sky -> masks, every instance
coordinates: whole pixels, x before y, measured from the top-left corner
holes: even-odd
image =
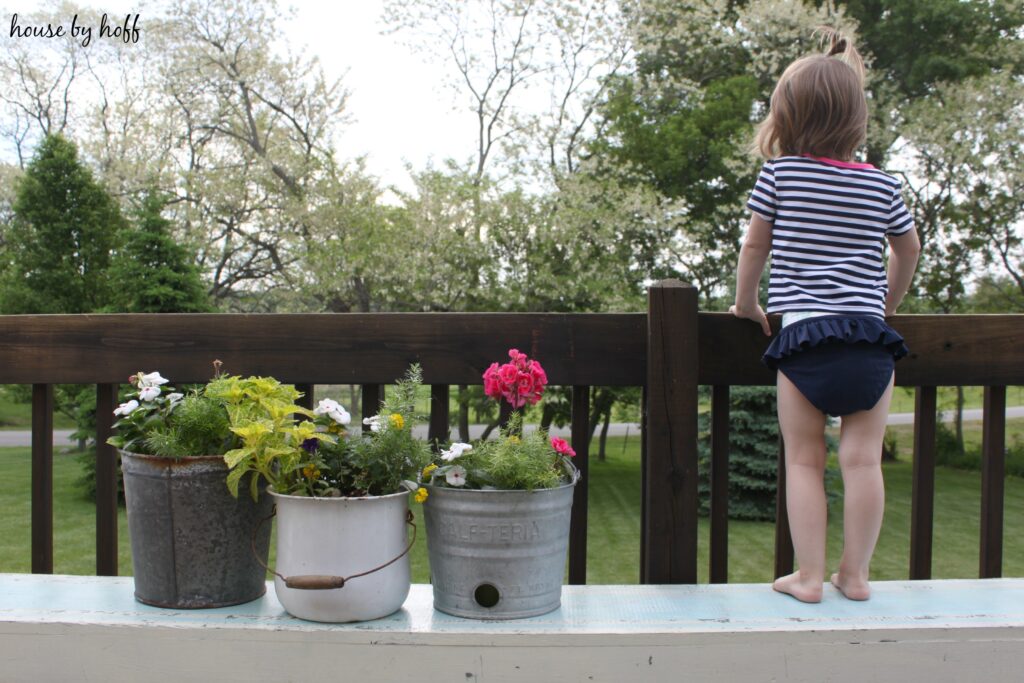
[[[350,92],[348,110],[354,122],[341,130],[336,146],[341,158],[351,158],[366,152],[369,171],[385,183],[409,190],[412,184],[404,167],[405,160],[421,170],[432,158],[438,165],[447,155],[462,159],[471,154],[475,138],[473,117],[464,106],[457,110],[457,95],[442,84],[443,66],[426,63],[402,44],[398,35],[380,35],[383,24],[380,19],[383,3],[379,0],[342,0],[333,5],[313,0],[291,0],[297,16],[285,25],[294,45],[307,44],[310,53],[318,56],[328,76],[343,76],[343,83]]]
[[[305,56],[318,56],[329,80],[340,76],[349,94],[347,113],[351,123],[341,126],[334,144],[341,161],[367,154],[367,171],[379,178],[384,186],[394,185],[408,192],[413,186],[405,167],[407,161],[416,169],[423,169],[431,160],[438,166],[448,155],[462,160],[471,154],[474,141],[474,119],[465,106],[456,112],[457,95],[443,86],[444,67],[427,63],[404,46],[398,36],[381,34],[383,0],[339,0],[331,4],[320,0],[278,0],[281,8],[294,8],[295,18],[279,20],[286,40],[296,49],[305,45]],[[146,13],[144,5],[134,0],[78,0],[112,16],[138,12],[140,26],[145,27]],[[44,4],[30,0],[7,0],[4,5],[4,23],[10,22],[10,12],[29,14]]]

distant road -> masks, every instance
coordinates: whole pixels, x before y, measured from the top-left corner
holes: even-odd
[[[31,446],[31,431],[0,431],[0,447]],[[609,427],[608,436],[639,435],[640,427],[639,423],[612,423]],[[74,444],[70,438],[71,430],[54,430],[54,445],[59,448]],[[913,424],[913,413],[894,413],[889,415],[888,424],[893,425]],[[982,417],[982,409],[964,409],[964,421],[980,421]],[[1007,419],[1024,417],[1024,405],[1006,408]],[[470,438],[475,439],[480,437],[486,425],[470,425]],[[552,427],[550,434],[554,436],[568,437],[571,429],[567,426],[563,428]],[[426,438],[427,430],[426,425],[420,425],[413,431],[421,438]],[[943,411],[945,421],[953,422],[953,411]],[[535,429],[537,425],[526,425],[527,431]],[[453,430],[453,437],[457,432]]]

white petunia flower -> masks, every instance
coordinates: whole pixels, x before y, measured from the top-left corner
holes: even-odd
[[[160,375],[159,371],[145,374],[138,375],[138,385],[140,388],[153,387],[168,383],[168,380]]]
[[[161,394],[161,390],[159,386],[146,386],[139,390],[139,398],[144,401],[151,401]]]
[[[140,406],[139,402],[133,399],[129,401],[121,404],[114,411],[113,415],[128,415]]]
[[[363,425],[369,425],[371,432],[379,432],[381,428],[381,415],[376,415],[371,417],[365,418],[363,420]]]
[[[342,425],[348,425],[351,421],[351,416],[344,407],[332,399],[322,399],[314,410],[314,415],[320,415],[325,414],[338,423]]]
[[[473,447],[469,444],[460,442],[457,442],[452,444],[448,450],[442,450],[441,455],[442,459],[449,462],[456,459],[466,452],[471,451]]]
[[[456,465],[451,468],[445,475],[446,481],[450,486],[463,486],[466,482],[466,471],[463,467]]]
[[[181,400],[185,396],[181,393],[175,392],[167,395],[167,399],[172,403],[175,403]]]

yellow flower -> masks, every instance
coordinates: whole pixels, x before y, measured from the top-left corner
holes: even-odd
[[[340,425],[336,423],[331,423],[327,428],[328,433],[336,434],[342,436],[346,434],[346,430]]]
[[[414,498],[417,503],[423,503],[428,497],[428,492],[425,488],[421,487],[416,491]]]
[[[423,469],[422,474],[422,479],[428,479],[431,475],[438,467],[436,464],[429,464]]]
[[[517,445],[521,441],[519,437],[515,435],[511,435],[508,437],[508,441],[512,443],[517,443]]]
[[[392,413],[389,417],[391,424],[397,429],[402,429],[404,426],[404,419],[401,414],[396,413]]]
[[[320,474],[320,470],[313,464],[309,464],[304,467],[302,471],[303,474],[306,478],[311,480],[319,478]]]

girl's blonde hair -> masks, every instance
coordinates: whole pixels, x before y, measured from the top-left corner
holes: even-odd
[[[851,41],[829,28],[819,28],[828,47],[825,53],[806,56],[795,61],[784,71],[771,97],[769,114],[756,130],[754,149],[767,159],[783,155],[808,155],[850,160],[854,152],[865,140],[868,114],[864,90],[865,71],[862,59]]]

